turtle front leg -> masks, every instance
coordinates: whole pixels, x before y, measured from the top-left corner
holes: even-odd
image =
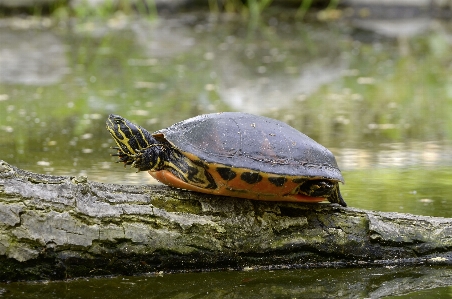
[[[126,165],[131,165],[133,162],[133,160],[131,156],[126,154],[118,147],[110,147],[113,149],[117,150],[117,153],[111,154],[111,156],[115,156],[119,158],[116,162],[117,163],[124,163],[124,167],[128,166]]]
[[[137,154],[130,156],[131,166],[136,168],[140,171],[158,171],[163,169],[165,163],[166,157],[165,145],[161,144],[153,144],[146,148],[140,150],[136,150]]]

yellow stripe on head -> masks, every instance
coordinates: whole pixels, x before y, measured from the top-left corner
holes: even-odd
[[[126,119],[120,116],[114,115],[110,115],[106,123],[106,127],[109,132],[122,152],[127,155],[133,155],[137,154],[137,150],[140,150],[148,147],[156,142],[155,140],[149,132],[143,128],[139,126],[134,124]]]

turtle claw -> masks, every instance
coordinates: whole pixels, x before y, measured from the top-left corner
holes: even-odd
[[[140,162],[136,160],[131,164],[131,167],[133,167],[137,169],[136,172],[137,173],[141,171],[139,167],[136,163],[136,162]]]
[[[162,144],[154,144],[146,148],[136,149],[130,152],[128,150],[124,151],[121,147],[115,146],[111,146],[110,148],[118,152],[110,154],[110,156],[118,157],[117,163],[123,163],[125,169],[129,164],[131,168],[136,168],[137,170],[136,172],[144,171],[149,169],[148,165],[144,165],[148,163],[147,159],[142,157],[146,157],[146,151],[151,147],[159,146],[162,152],[165,148]]]
[[[121,150],[121,148],[117,147],[111,147],[109,148],[117,150],[117,153],[110,154],[110,156],[117,157],[118,157],[118,160],[114,162],[117,163],[124,163],[124,167],[125,169],[127,165],[129,165],[133,164],[134,157],[128,155]]]
[[[139,172],[142,170],[140,166],[143,161],[142,156],[145,151],[145,149],[140,149],[142,150],[137,149],[135,150],[136,154],[133,155],[128,157],[131,166],[132,167],[137,168],[137,172]],[[132,162],[131,163],[130,161],[134,161]]]

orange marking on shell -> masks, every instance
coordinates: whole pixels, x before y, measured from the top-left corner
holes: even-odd
[[[183,181],[175,176],[170,171],[164,170],[155,172],[149,171],[152,176],[159,181],[169,186],[203,193],[227,196],[251,199],[257,200],[274,201],[308,202],[320,202],[326,200],[326,198],[318,197],[311,197],[299,194],[294,194],[285,195],[298,185],[294,183],[290,183],[283,187],[270,186],[265,176],[261,182],[251,185],[245,182],[240,179],[240,173],[237,173],[237,176],[233,180],[225,182],[216,172],[212,174],[218,186],[217,189],[206,189],[195,186]],[[249,186],[253,186],[251,190]]]

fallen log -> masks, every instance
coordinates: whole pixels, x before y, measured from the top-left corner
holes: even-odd
[[[270,269],[340,267],[359,267],[401,265],[450,265],[452,261],[452,219],[368,211],[344,207],[334,204],[305,204],[278,202],[264,202],[200,194],[161,186],[134,186],[107,184],[88,181],[85,177],[54,176],[38,174],[22,170],[0,160],[0,281],[54,279],[121,274],[129,275],[154,272],[203,271],[231,269]]]

